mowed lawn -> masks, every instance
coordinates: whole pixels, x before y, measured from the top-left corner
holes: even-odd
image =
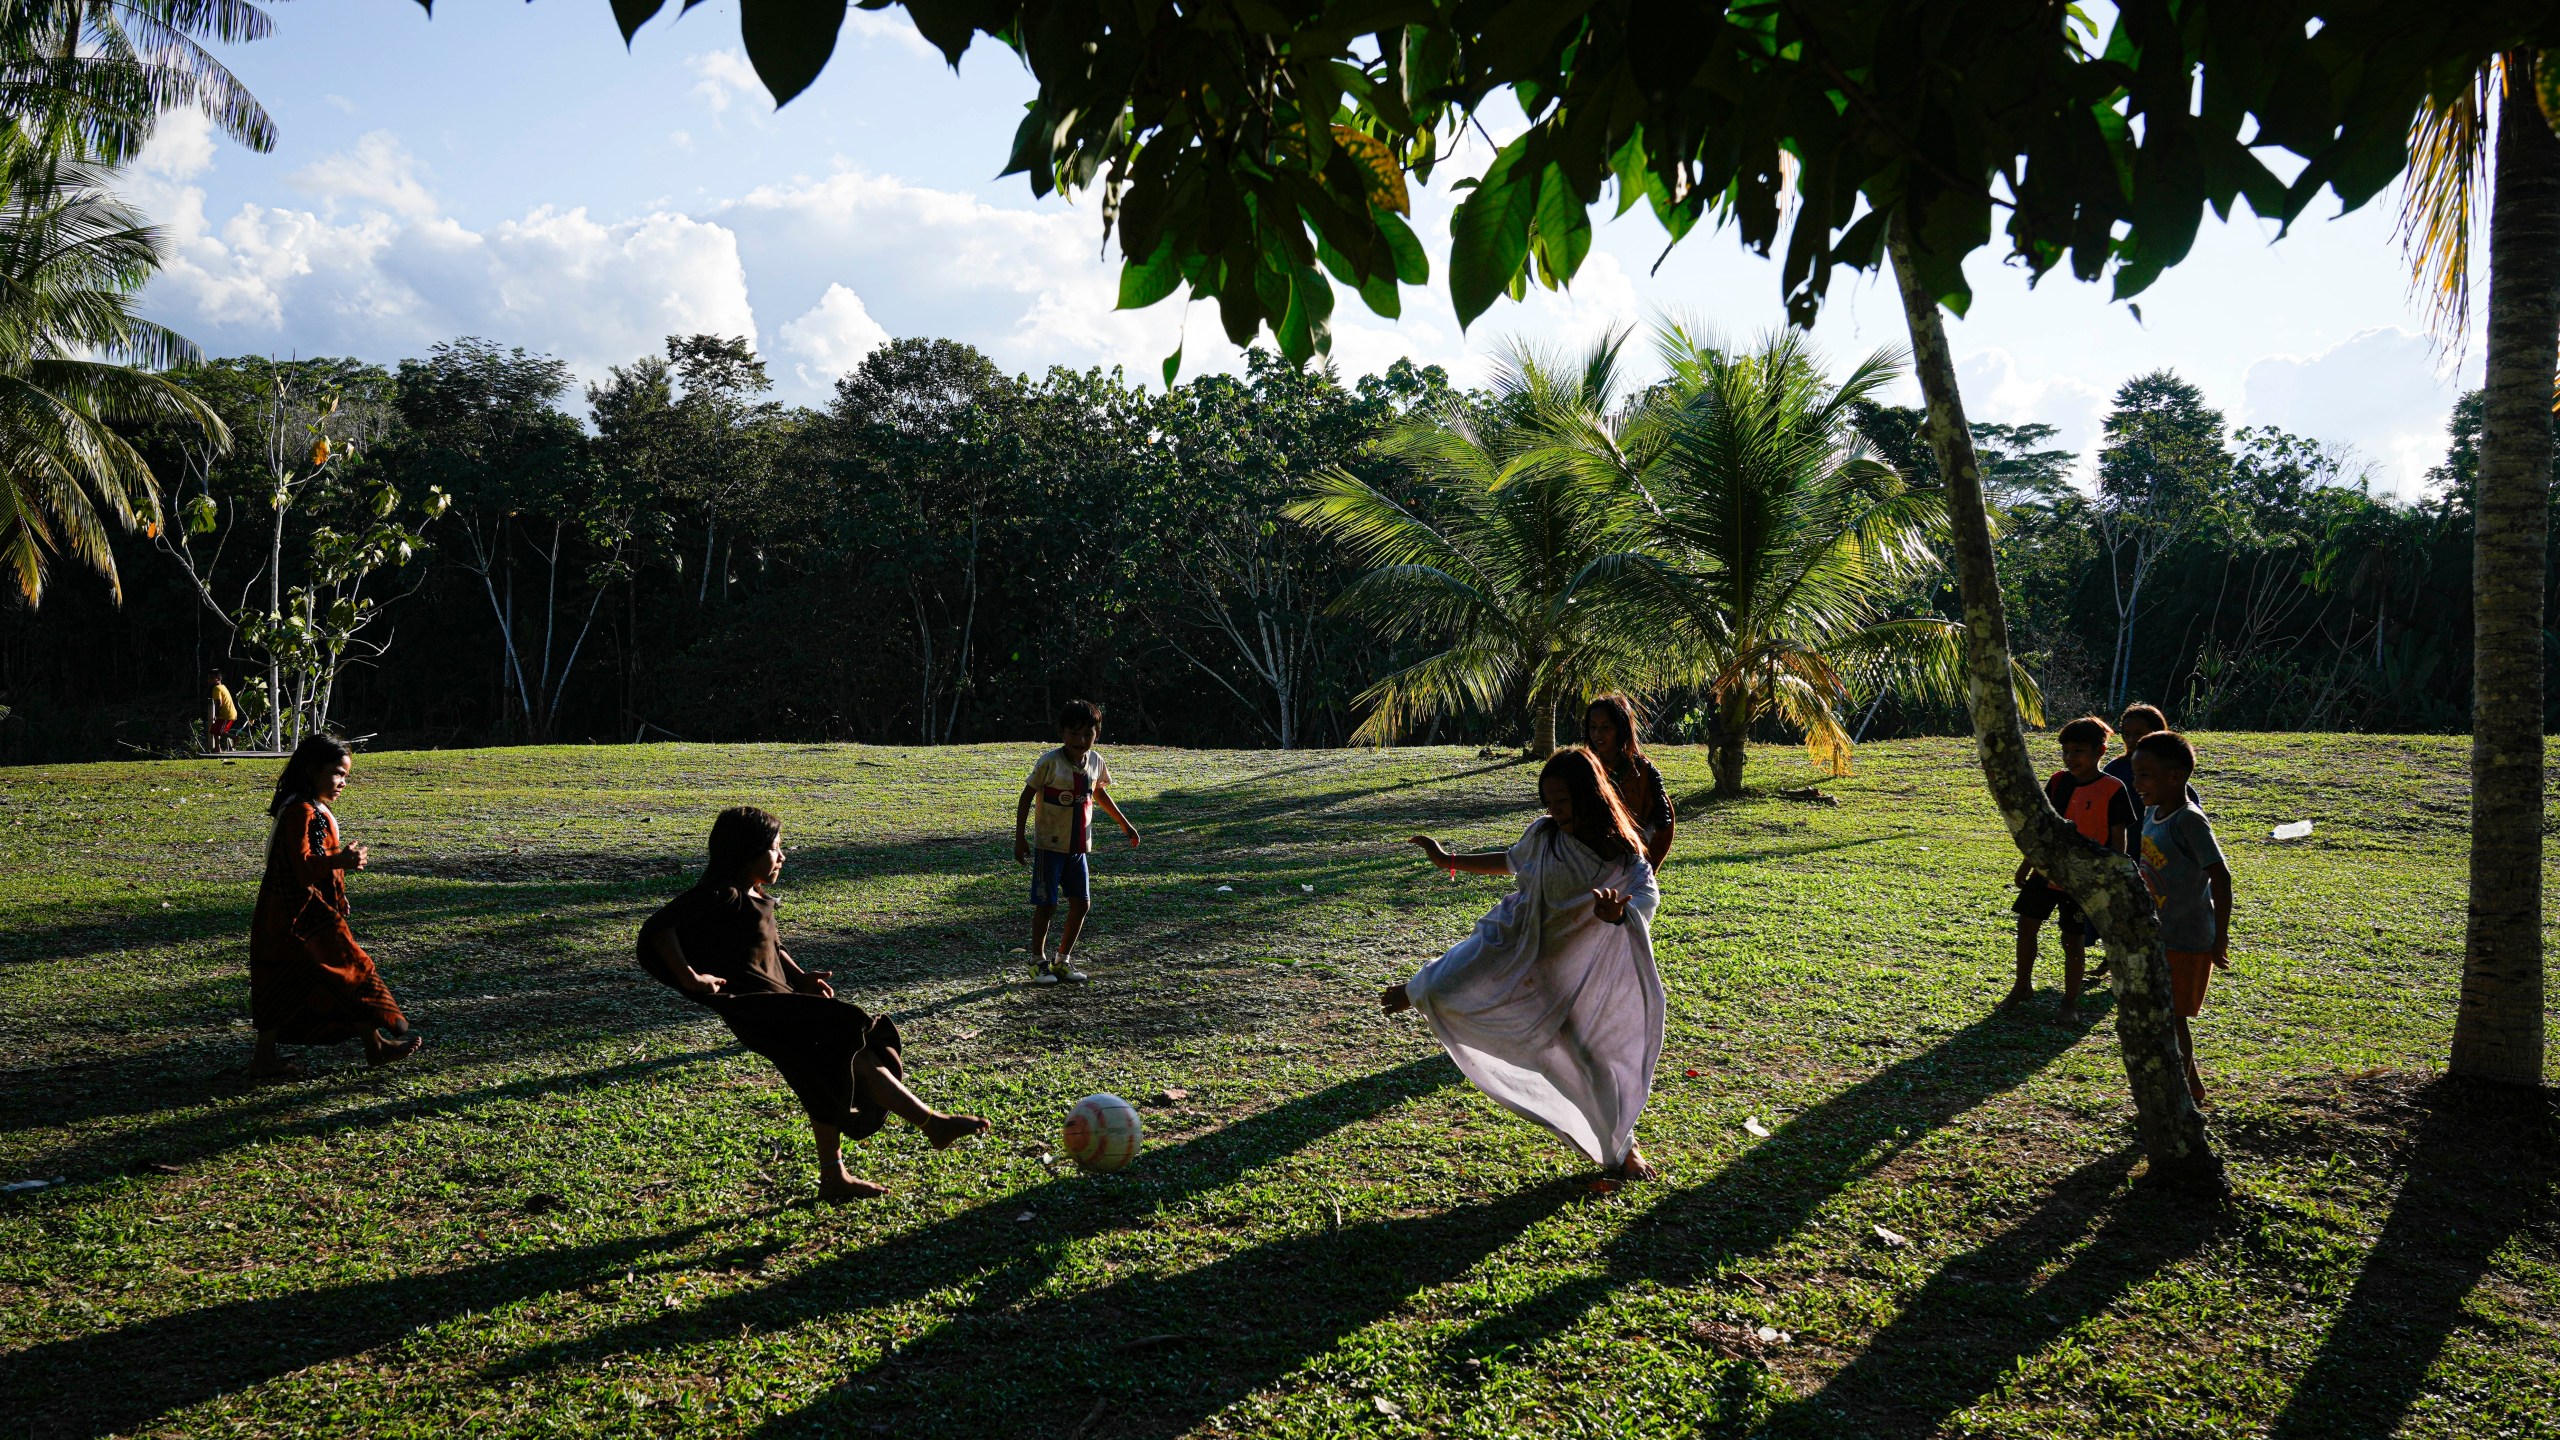
[[[2543,1110],[2438,1081],[2455,1008],[2464,886],[2463,739],[2208,735],[2201,786],[2239,878],[2235,960],[2198,1027],[2236,1198],[2216,1207],[2142,1191],[2109,1006],[2059,1024],[2057,955],[2033,1008],[2007,1014],[2010,851],[1961,739],[1866,746],[1829,807],[1772,793],[1810,780],[1800,751],[1755,750],[1746,800],[1688,800],[1656,930],[1671,1036],[1642,1136],[1664,1179],[1596,1195],[1578,1158],[1469,1091],[1413,1017],[1382,1018],[1373,994],[1466,932],[1500,882],[1444,878],[1400,842],[1419,829],[1472,845],[1507,844],[1531,816],[1534,768],[1466,750],[1211,754],[1104,745],[1144,849],[1102,833],[1087,989],[1024,984],[1025,879],[1008,852],[1014,795],[1037,747],[656,746],[366,755],[340,813],[375,864],[352,880],[357,928],[430,1044],[413,1064],[370,1073],[354,1047],[306,1054],[312,1079],[251,1084],[245,942],[275,761],[0,770],[0,1179],[67,1178],[0,1200],[0,1434],[1176,1436],[1180,1435],[2455,1436],[2560,1434],[2560,1153]],[[747,801],[781,813],[792,858],[779,893],[786,943],[860,1004],[898,1017],[925,1097],[992,1117],[993,1137],[937,1154],[896,1125],[851,1153],[891,1199],[818,1208],[805,1121],[766,1065],[631,963],[637,923],[691,877],[711,813]],[[1083,1177],[1053,1152],[1071,1102],[1107,1089],[1141,1104],[1149,1137],[1126,1172]],[[1665,751],[1675,796],[1706,787],[1703,754]],[[2307,816],[2315,838],[2279,845],[2268,827]]]

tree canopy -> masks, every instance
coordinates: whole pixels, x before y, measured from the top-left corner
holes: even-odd
[[[983,34],[1014,51],[1038,83],[1007,165],[1039,194],[1099,188],[1122,254],[1121,304],[1143,307],[1181,292],[1217,304],[1226,333],[1241,346],[1266,327],[1292,360],[1324,353],[1336,281],[1384,316],[1400,313],[1400,287],[1428,282],[1427,260],[1410,229],[1407,175],[1425,181],[1498,95],[1515,100],[1528,123],[1467,186],[1453,224],[1448,285],[1462,323],[1530,284],[1569,283],[1591,247],[1590,211],[1611,190],[1618,213],[1645,203],[1675,244],[1703,219],[1732,224],[1755,250],[1778,252],[1790,316],[1809,322],[1838,268],[1880,268],[1888,215],[1909,211],[1912,258],[1927,290],[1960,314],[1970,297],[1961,264],[1994,240],[2039,277],[2060,264],[2130,300],[2187,253],[2206,209],[2227,217],[2236,203],[2290,223],[2325,189],[2353,209],[2391,182],[2406,164],[2409,118],[2423,97],[2456,92],[2499,50],[2560,45],[2560,12],[2531,0],[2416,7],[2391,0],[2126,0],[2102,37],[2081,7],[2042,0],[1738,0],[1717,8],[1506,0],[1292,1],[1176,8],[1118,0],[896,0],[952,64]],[[744,49],[777,102],[788,103],[824,70],[845,15],[842,0],[750,0],[741,6]],[[666,8],[665,0],[613,0],[626,39]],[[2288,180],[2270,160],[2277,149],[2302,162]]]

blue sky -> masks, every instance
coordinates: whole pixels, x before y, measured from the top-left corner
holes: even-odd
[[[186,114],[168,121],[126,188],[172,234],[173,261],[145,298],[148,310],[216,353],[349,354],[387,362],[463,333],[559,354],[589,379],[691,330],[752,334],[787,400],[812,402],[886,335],[942,335],[973,342],[1013,369],[1121,365],[1146,378],[1180,338],[1190,371],[1236,365],[1208,306],[1113,312],[1116,277],[1091,203],[1034,202],[1020,179],[995,180],[1031,86],[1009,54],[981,45],[954,75],[897,14],[853,13],[834,62],[811,91],[777,113],[745,67],[732,0],[647,26],[627,53],[604,0],[442,0],[432,21],[410,0],[309,0],[272,7],[276,36],[224,54],[279,122],[275,152],[248,154]],[[2162,366],[2195,380],[2235,424],[2272,424],[2353,448],[2378,489],[2408,491],[2442,451],[2443,420],[2458,389],[2421,337],[2392,241],[2388,195],[2356,216],[2306,222],[2280,242],[2256,219],[2207,224],[2192,259],[2141,298],[2142,317],[2061,275],[2030,291],[2020,270],[1977,259],[1975,308],[1952,335],[1975,418],[2054,423],[2072,448],[2088,449],[2115,386]],[[1472,380],[1506,338],[1565,348],[1609,325],[1669,315],[1742,339],[1780,322],[1775,270],[1726,234],[1696,232],[1654,270],[1663,236],[1641,209],[1605,227],[1574,290],[1496,307],[1462,335],[1441,293],[1409,297],[1403,322],[1380,321],[1344,295],[1334,357],[1352,375],[1410,355]],[[1837,284],[1816,336],[1843,361],[1904,340],[1890,287],[1856,276]],[[1484,163],[1479,146],[1417,196],[1416,229],[1443,255],[1453,181]]]

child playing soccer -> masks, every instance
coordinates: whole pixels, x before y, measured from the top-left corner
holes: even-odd
[[[378,1067],[408,1058],[422,1046],[370,958],[351,933],[344,871],[366,868],[367,846],[343,846],[333,808],[351,777],[352,751],[334,736],[312,735],[301,739],[279,777],[268,811],[274,820],[254,913],[249,952],[255,1044],[248,1074],[259,1079],[299,1079],[305,1071],[277,1054],[278,1045],[330,1045],[361,1039],[370,1065]]]
[[[2105,722],[2091,715],[2065,724],[2058,734],[2066,768],[2053,774],[2045,790],[2050,805],[2088,840],[2126,854],[2138,820],[2128,788],[2100,770],[2110,732]],[[2088,926],[2084,915],[2067,894],[2022,860],[2013,879],[2020,892],[2012,907],[2018,919],[2015,983],[2002,1004],[2011,1006],[2032,997],[2041,925],[2058,910],[2065,961],[2065,989],[2059,1012],[2066,1021],[2077,1017],[2077,1001],[2084,983]]]
[[[1659,893],[1638,829],[1591,751],[1571,746],[1557,753],[1542,770],[1538,788],[1547,811],[1508,850],[1452,854],[1429,836],[1411,837],[1431,861],[1451,872],[1515,876],[1515,887],[1458,945],[1379,997],[1386,1013],[1420,1010],[1459,1069],[1484,1093],[1628,1180],[1650,1179],[1655,1172],[1636,1147],[1632,1130],[1647,1099],[1664,1039],[1665,997],[1652,957],[1649,928]]]
[[[2208,820],[2189,800],[2196,753],[2184,735],[2164,730],[2147,735],[2132,753],[2135,782],[2146,803],[2137,859],[2154,900],[2172,982],[2173,1006],[2189,1091],[2200,1107],[2206,1100],[2195,1056],[2190,1020],[2199,1014],[2212,971],[2229,968],[2228,943],[2233,903],[2232,877]]]
[[[1016,863],[1032,863],[1031,964],[1035,983],[1084,982],[1090,977],[1074,965],[1072,955],[1090,909],[1091,814],[1097,804],[1123,829],[1132,848],[1140,843],[1140,833],[1109,797],[1110,771],[1094,747],[1102,717],[1101,708],[1077,699],[1064,705],[1060,719],[1061,745],[1039,757],[1017,801]],[[1068,906],[1057,955],[1049,960],[1046,949],[1048,932],[1062,896]],[[1036,850],[1025,834],[1025,826],[1037,805]]]
[[[836,998],[827,972],[806,971],[779,945],[772,901],[763,889],[779,876],[784,860],[778,819],[754,806],[722,811],[711,829],[708,864],[699,881],[644,922],[637,944],[639,962],[651,975],[718,1014],[743,1045],[770,1060],[797,1097],[812,1123],[819,1154],[819,1200],[830,1203],[882,1195],[883,1186],[853,1176],[841,1160],[842,1140],[867,1138],[895,1114],[917,1127],[936,1150],[989,1128],[980,1116],[942,1114],[925,1105],[904,1083],[900,1037],[893,1023]]]

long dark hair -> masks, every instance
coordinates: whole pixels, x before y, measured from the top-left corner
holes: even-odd
[[[717,891],[724,900],[735,900],[744,890],[738,879],[745,868],[772,847],[782,827],[778,818],[757,806],[736,806],[718,813],[709,835],[707,865],[696,887]]]
[[[352,757],[351,747],[337,737],[325,734],[313,734],[302,739],[288,759],[278,779],[267,813],[271,816],[278,816],[289,804],[316,797],[320,780]]]
[[[1586,745],[1590,737],[1589,718],[1593,712],[1606,712],[1622,739],[1622,754],[1630,760],[1642,759],[1644,754],[1633,704],[1625,695],[1612,692],[1596,697],[1587,705],[1584,718],[1584,734]]]
[[[1540,788],[1550,777],[1561,780],[1572,799],[1573,820],[1568,831],[1606,859],[1614,859],[1643,852],[1637,828],[1597,756],[1586,747],[1576,745],[1557,751],[1540,771]]]

